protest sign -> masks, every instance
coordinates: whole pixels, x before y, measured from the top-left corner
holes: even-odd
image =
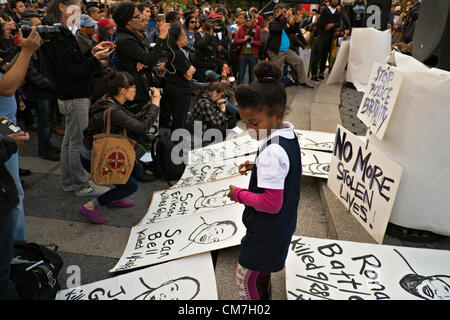
[[[214,211],[196,215],[192,215],[145,225],[137,225],[131,229],[130,236],[123,254],[117,263],[110,272],[122,271],[172,260],[196,254],[228,247],[238,245],[245,234],[245,228],[241,221],[242,219],[243,208],[233,207],[224,207],[224,208]]]
[[[237,206],[243,208],[243,205],[231,200],[227,196],[230,184],[245,188],[249,186],[250,175],[240,175],[229,178],[196,185],[158,191],[154,192],[150,205],[146,214],[142,220],[137,225],[148,224],[177,217],[201,213],[223,208],[229,206]]]
[[[335,134],[326,132],[315,131],[303,130],[294,130],[300,143],[301,149],[306,149],[322,151],[329,152],[333,152],[333,145],[335,138]]]
[[[424,300],[443,299],[450,300],[450,251],[402,247],[313,238],[293,236],[286,262],[286,288],[288,300]]]
[[[382,140],[387,127],[396,102],[402,81],[402,74],[394,67],[387,65],[383,65],[378,63],[374,63],[366,91],[362,99],[360,107],[358,111],[357,116],[378,139]]]
[[[303,176],[310,176],[320,178],[328,178],[331,160],[331,153],[326,152],[322,152],[314,150],[302,149],[301,152],[301,156],[303,172]]]
[[[365,229],[378,243],[382,243],[402,174],[402,168],[372,147],[368,146],[349,131],[338,124],[328,180],[328,186],[331,190],[343,203],[350,212],[362,225]]]
[[[210,253],[205,253],[161,264],[92,283],[59,291],[55,299],[58,300],[218,300],[214,270]]]

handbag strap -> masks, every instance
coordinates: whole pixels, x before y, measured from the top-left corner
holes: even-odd
[[[104,130],[106,127],[106,131],[105,131],[107,135],[110,135],[111,127],[111,116],[112,108],[114,107],[110,107],[104,111],[103,116],[104,126]],[[127,131],[125,128],[121,128],[123,129],[123,135],[126,136],[127,136]]]

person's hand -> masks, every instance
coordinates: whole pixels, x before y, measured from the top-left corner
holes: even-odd
[[[223,112],[225,112],[226,108],[226,103],[227,103],[226,99],[222,99],[224,98],[220,99],[217,101],[217,105],[218,105],[220,110]]]
[[[24,38],[21,29],[19,29],[19,35],[18,37],[19,45],[21,48],[22,52],[26,52],[27,53],[32,54],[39,49],[40,45],[41,47],[42,40],[38,32],[37,32],[35,27],[32,27],[32,30],[27,38]]]
[[[334,23],[329,23],[325,28],[326,31],[328,31],[335,27]]]
[[[253,164],[251,163],[248,160],[246,161],[240,165],[239,164],[238,172],[242,175],[247,175],[247,171],[251,171],[253,168]]]
[[[136,68],[138,72],[142,70],[143,68],[147,68],[147,66],[140,62],[138,62],[136,66]]]
[[[97,58],[99,60],[106,60],[111,52],[113,51],[108,48],[103,50],[98,51],[94,54],[95,58]]]
[[[165,68],[165,62],[159,62],[156,66],[156,70],[157,70],[159,74],[161,74],[165,73],[166,69]]]
[[[159,29],[159,38],[163,39],[163,41],[167,37],[170,26],[170,24],[168,23],[164,23]]]
[[[97,52],[112,48],[113,49],[115,48],[115,44],[112,42],[106,41],[102,41],[104,42],[100,42],[99,44],[92,48],[92,53],[94,56]]]
[[[20,100],[18,104],[19,104],[19,109],[20,111],[24,111],[26,108],[26,106],[23,100]]]
[[[161,98],[161,95],[158,89],[153,87],[149,91],[149,96],[151,99],[151,103],[157,106],[159,106]]]
[[[231,185],[229,186],[230,190],[227,195],[227,197],[234,201],[235,201],[233,197],[233,194],[236,188],[239,188],[233,185]]]
[[[17,133],[13,133],[9,135],[8,136],[12,139],[13,139],[17,146],[17,148],[21,148],[25,142],[29,140],[29,134],[25,132],[19,132]]]
[[[187,72],[186,72],[189,76],[193,76],[195,74],[196,70],[196,69],[195,67],[191,65]]]
[[[247,35],[244,37],[244,41],[243,39],[244,42],[248,40],[250,37],[251,36]]]

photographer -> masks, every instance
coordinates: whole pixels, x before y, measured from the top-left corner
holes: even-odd
[[[0,168],[1,172],[0,177],[1,190],[6,190],[1,194],[0,217],[0,300],[7,300],[19,299],[18,295],[10,279],[10,266],[13,253],[13,243],[27,241],[25,233],[25,222],[23,202],[24,193],[19,176],[19,168],[17,148],[21,146],[30,136],[26,133],[16,133],[6,138],[2,138],[0,142]],[[32,54],[39,48],[41,41],[39,34],[33,29],[28,37],[23,39],[21,30],[18,38],[21,51],[15,62],[6,74],[0,73],[0,117],[7,118],[14,122],[17,105],[14,96],[15,92],[23,81],[27,71]]]
[[[294,26],[288,24],[286,17],[286,10],[283,4],[277,4],[274,8],[274,20],[269,25],[269,36],[267,42],[267,48],[269,51],[269,60],[281,70],[283,70],[284,62],[291,66],[296,71],[299,78],[295,84],[310,88],[314,88],[307,83],[306,82],[306,74],[303,60],[294,51],[290,49],[291,45],[290,40],[291,35],[295,33]]]
[[[98,186],[89,180],[89,176],[80,164],[79,157],[82,140],[82,132],[88,123],[88,113],[93,86],[93,76],[99,69],[102,60],[107,60],[113,48],[113,43],[107,42],[102,42],[83,55],[75,37],[69,29],[74,21],[74,14],[80,13],[81,3],[77,0],[52,0],[47,7],[47,13],[46,22],[52,24],[61,22],[61,27],[52,26],[58,30],[41,47],[41,60],[48,70],[58,98],[59,111],[65,116],[65,133],[61,150],[61,179],[63,190],[67,192],[74,191],[77,196],[97,195],[106,192],[108,188]]]
[[[311,59],[311,80],[315,82],[319,82],[324,79],[324,72],[326,67],[326,63],[331,50],[332,41],[336,31],[341,29],[341,15],[339,11],[336,7],[340,0],[330,0],[330,6],[325,8],[321,13],[317,23],[318,37],[314,44],[313,53]],[[318,66],[320,62],[320,68],[318,73]]]
[[[244,83],[244,77],[248,65],[249,73],[249,83],[254,82],[254,78],[253,67],[257,64],[258,60],[259,50],[262,43],[261,31],[260,27],[256,25],[256,20],[254,16],[250,13],[244,14],[245,22],[238,30],[237,34],[234,40],[234,44],[241,46],[240,51],[238,64],[239,66],[239,75],[238,84]]]
[[[231,42],[232,37],[231,36],[231,32],[226,22],[225,12],[224,8],[219,7],[218,9],[221,15],[214,13],[210,15],[213,24],[214,34],[217,38],[218,42],[217,50],[218,54],[218,61],[220,62],[225,61],[229,61],[229,50]]]
[[[197,70],[194,76],[195,79],[200,82],[205,82],[205,71],[210,70],[216,71],[218,60],[218,54],[217,49],[218,45],[218,40],[214,33],[214,29],[211,21],[206,18],[202,17],[200,19],[201,27],[196,33],[194,42],[195,54],[195,58],[194,65]]]

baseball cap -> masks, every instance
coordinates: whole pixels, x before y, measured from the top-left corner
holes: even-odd
[[[92,18],[85,14],[82,14],[80,20],[80,26],[83,27],[93,27],[97,24],[96,23]]]
[[[218,80],[221,76],[216,73],[212,70],[207,70],[205,73],[206,78],[207,82],[214,81],[214,80]]]
[[[112,21],[106,18],[101,18],[97,23],[98,26],[100,27],[104,27],[108,29],[114,27],[115,25]]]

